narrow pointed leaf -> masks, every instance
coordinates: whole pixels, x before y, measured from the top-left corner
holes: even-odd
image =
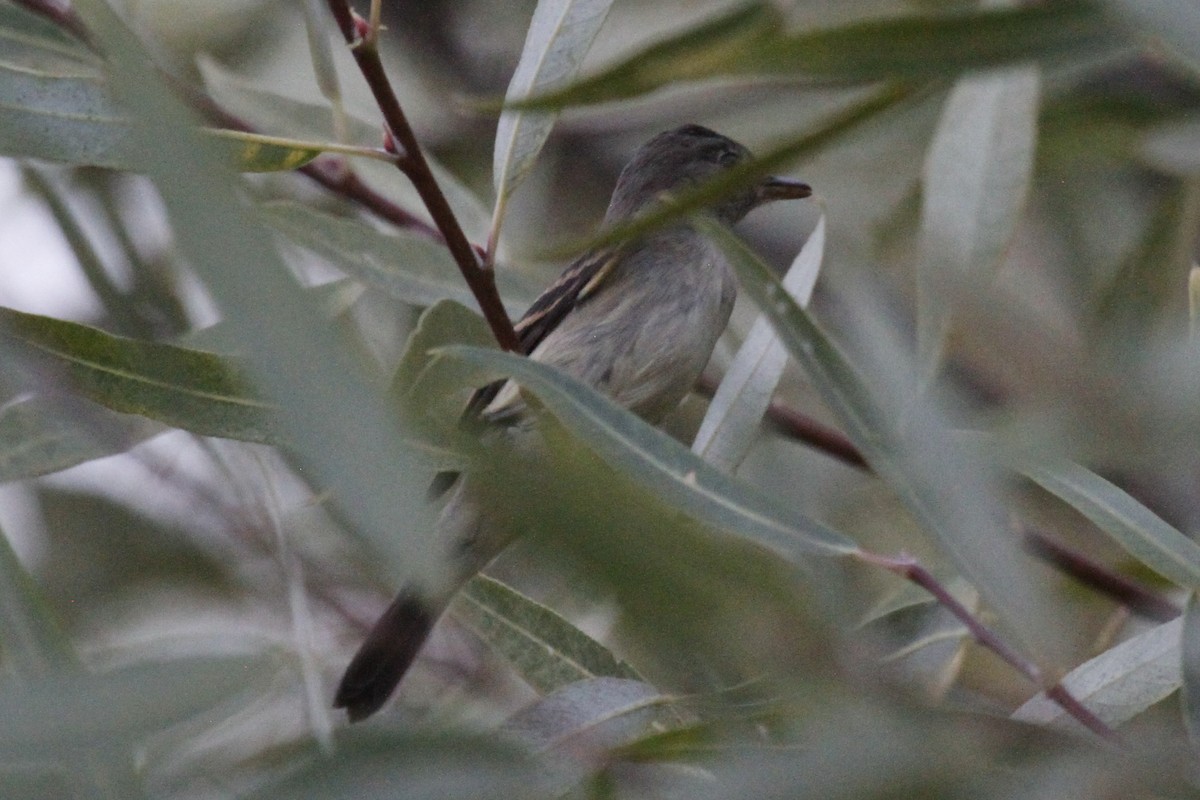
[[[995,492],[996,469],[956,441],[930,401],[900,407],[905,378],[896,364],[879,364],[879,379],[888,381],[889,389],[878,392],[802,308],[792,300],[769,269],[728,229],[710,220],[698,219],[696,223],[724,250],[738,274],[743,289],[771,321],[791,354],[805,371],[825,403],[839,419],[843,429],[877,474],[890,485],[918,521],[1027,644],[1058,655],[1061,637],[1055,636],[1051,603],[1024,568],[1018,541],[1000,523],[1004,513]],[[903,354],[891,353],[893,362],[905,359]]]
[[[728,368],[703,420],[692,446],[692,450],[720,469],[732,472],[746,456],[786,365],[787,353],[770,323],[765,317],[759,316]],[[783,279],[782,285],[801,307],[807,306],[818,276],[824,252],[825,218],[823,214]]]
[[[1061,682],[1068,691],[1106,724],[1115,727],[1130,720],[1180,688],[1181,682],[1180,659],[1182,620],[1177,619],[1158,626],[1109,649],[1071,671]],[[1085,728],[1055,703],[1040,692],[1012,713],[1013,719],[1036,724],[1068,728],[1082,732]]]
[[[667,503],[712,526],[746,536],[796,562],[810,554],[843,555],[857,551],[856,545],[844,536],[789,507],[780,504],[710,466],[672,438],[553,367],[509,353],[465,347],[452,347],[441,350],[442,354],[506,374],[537,395],[563,425],[586,442],[604,461],[628,474]]]
[[[506,100],[512,101],[547,92],[573,79],[612,5],[612,0],[539,0],[533,15],[519,62],[508,87]],[[493,163],[493,180],[496,199],[490,239],[496,241],[508,198],[528,173],[547,138],[557,117],[553,112],[504,111],[500,116],[496,134]]]
[[[918,340],[923,373],[934,374],[952,313],[954,297],[989,281],[1017,227],[1029,191],[1037,133],[1039,79],[1036,67],[1018,67],[960,78],[946,101],[926,157],[923,174],[920,257],[918,261]]]
[[[453,614],[501,654],[527,683],[540,693],[548,694],[578,681],[601,677],[612,677],[638,681],[643,680],[632,667],[617,658],[605,647],[581,631],[557,613],[500,582],[483,576],[476,576],[457,597]]]
[[[49,359],[55,365],[65,370],[74,382],[74,388],[84,396],[113,410],[140,415],[200,434],[264,443],[280,441],[272,407],[250,388],[242,362],[211,353],[112,335],[86,325],[0,308],[0,336],[9,337]]]
[[[3,530],[0,530],[0,666],[0,674],[15,686],[28,686],[29,682],[56,669],[65,669],[77,666],[78,660],[68,638],[54,618],[51,611],[30,575],[19,562]]]
[[[1078,464],[1063,459],[1019,460],[1015,467],[1040,486],[1061,499],[1091,521],[1140,562],[1169,580],[1187,588],[1200,589],[1200,546],[1117,486]]]
[[[54,403],[43,398],[34,397],[0,407],[0,483],[47,475],[95,459],[123,452],[139,442],[162,431],[162,427],[142,418],[115,414],[98,407],[91,409],[87,419],[80,419],[78,414],[68,416],[65,409],[55,409]]]

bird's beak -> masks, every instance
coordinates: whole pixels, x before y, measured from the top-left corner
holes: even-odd
[[[777,177],[770,177],[759,185],[758,192],[760,199],[764,202],[768,201],[807,198],[812,194],[812,189],[808,184],[792,179]]]

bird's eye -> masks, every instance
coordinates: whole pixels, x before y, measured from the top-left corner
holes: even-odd
[[[736,164],[740,159],[739,154],[732,150],[725,149],[718,154],[718,162],[723,166],[730,167]]]

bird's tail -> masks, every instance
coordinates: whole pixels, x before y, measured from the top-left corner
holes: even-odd
[[[402,590],[375,624],[346,669],[337,690],[334,702],[335,708],[345,708],[351,722],[362,720],[379,710],[388,699],[408,670],[440,615],[440,611],[412,591]]]

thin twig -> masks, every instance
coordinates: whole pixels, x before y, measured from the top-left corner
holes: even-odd
[[[328,0],[329,7],[379,107],[391,141],[399,157],[397,165],[413,184],[439,230],[501,347],[511,351],[519,350],[519,343],[496,287],[494,272],[483,267],[475,249],[469,242],[433,174],[384,69],[377,45],[377,29],[353,13],[345,0]]]
[[[990,650],[1044,691],[1046,696],[1095,734],[1109,741],[1120,741],[1117,733],[1082,704],[1060,683],[1046,687],[1041,669],[1037,665],[1014,650],[951,594],[931,573],[910,557],[905,555],[889,557],[861,550],[857,555],[860,560],[899,575],[927,591],[965,626],[979,644]]]

